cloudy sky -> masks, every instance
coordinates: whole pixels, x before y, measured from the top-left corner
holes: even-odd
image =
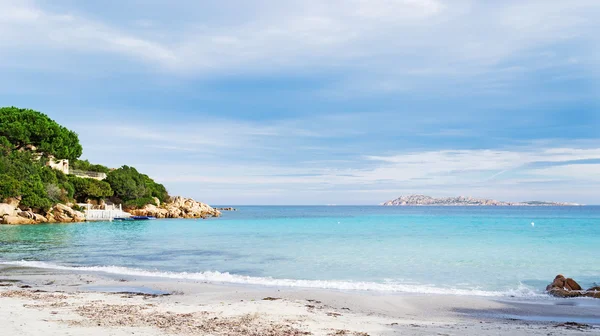
[[[599,0],[327,0],[254,0],[190,1],[126,0],[86,1],[69,0],[0,0],[0,104],[37,109],[79,133],[84,149],[84,158],[110,166],[133,165],[166,185],[171,192],[214,204],[376,204],[404,194],[421,193],[436,196],[462,195],[510,200],[550,200],[600,204],[600,7]]]

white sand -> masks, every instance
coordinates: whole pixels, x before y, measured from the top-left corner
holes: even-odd
[[[525,318],[530,315],[538,317],[556,316],[556,321],[600,318],[600,305],[568,306],[549,304],[526,304],[515,302],[502,302],[485,298],[430,295],[387,295],[370,293],[248,287],[141,278],[116,279],[107,275],[63,273],[55,271],[0,267],[0,335],[241,335],[480,335],[563,335],[600,334],[600,329],[557,326],[559,322],[537,322],[503,319],[497,314],[507,314]],[[92,292],[90,286],[101,286],[105,289],[126,289],[144,287],[175,293],[168,296],[149,296]],[[7,282],[2,279],[20,280],[20,282]]]

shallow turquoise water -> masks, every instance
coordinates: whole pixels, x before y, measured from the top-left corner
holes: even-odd
[[[337,207],[239,207],[237,212],[226,212],[222,218],[207,220],[168,220],[25,226],[0,226],[0,260],[35,266],[74,267],[118,273],[159,275],[167,277],[254,284],[404,292],[532,296],[540,293],[558,272],[573,277],[588,287],[600,280],[600,207]]]

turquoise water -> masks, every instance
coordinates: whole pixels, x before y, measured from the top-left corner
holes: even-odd
[[[421,293],[439,293],[498,296],[506,295],[523,296],[541,295],[546,285],[560,272],[589,287],[600,280],[600,207],[336,207],[239,207],[237,212],[226,212],[222,218],[207,220],[168,220],[24,226],[0,226],[0,260],[24,265],[91,270],[138,275],[150,275],[185,279],[265,285]]]

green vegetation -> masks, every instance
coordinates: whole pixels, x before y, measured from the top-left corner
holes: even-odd
[[[162,202],[168,201],[169,196],[164,186],[155,182],[146,175],[138,172],[134,167],[124,166],[120,168],[112,171],[107,176],[106,180],[114,191],[114,201],[123,202],[129,206],[138,206],[142,204],[155,203],[152,199],[154,196]]]
[[[5,107],[0,109],[0,137],[3,137],[17,150],[24,148],[29,145],[35,146],[38,152],[48,156],[52,155],[57,159],[65,159],[74,160],[81,156],[82,152],[82,147],[79,142],[78,135],[55,122],[44,114],[30,109],[22,109],[14,107]]]
[[[0,202],[8,198],[21,197],[20,208],[31,208],[36,211],[45,212],[56,203],[85,202],[89,199],[97,200],[108,199],[116,203],[123,203],[127,206],[141,207],[147,204],[155,204],[153,196],[163,202],[168,200],[169,196],[164,186],[155,182],[146,175],[140,173],[133,167],[124,166],[112,171],[103,165],[93,164],[86,160],[77,160],[82,151],[77,134],[61,126],[43,114],[32,110],[7,107],[0,109]],[[105,181],[66,175],[45,165],[52,156],[57,159],[69,159],[71,169],[106,173],[108,177]]]
[[[89,178],[82,178],[74,176],[69,176],[69,182],[73,185],[74,189],[74,198],[79,202],[85,202],[89,199],[99,200],[104,198],[113,196],[114,193],[110,185],[106,181],[101,181]]]
[[[92,164],[87,160],[74,160],[70,162],[70,169],[77,170],[88,171],[104,173],[108,174],[111,170],[107,167],[102,165],[96,164]]]
[[[0,150],[0,199],[4,199],[12,197],[21,197],[21,207],[30,208],[41,211],[46,211],[54,204],[61,202],[67,202],[73,197],[74,187],[70,184],[66,175],[59,171],[47,167],[39,160],[35,160],[29,152],[12,151]]]

